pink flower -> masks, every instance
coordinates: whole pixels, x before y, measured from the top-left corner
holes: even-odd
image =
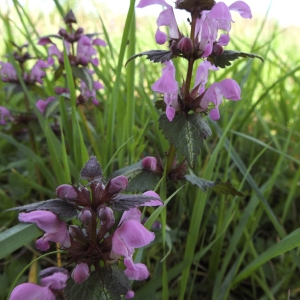
[[[19,299],[26,300],[33,300],[31,299],[40,300],[55,300],[56,298],[54,294],[52,292],[47,286],[43,287],[33,283],[24,283],[15,287],[12,292],[10,296],[9,300],[21,300]]]
[[[147,202],[143,204],[140,205],[143,206],[163,206],[163,202],[161,200],[159,195],[153,191],[147,191],[142,194],[146,196],[153,198],[151,199]]]
[[[26,79],[31,83],[38,82],[41,84],[43,83],[42,78],[46,76],[46,74],[44,70],[42,70],[46,68],[50,65],[48,63],[42,60],[38,60],[36,64],[34,65]]]
[[[142,160],[142,166],[145,170],[156,171],[157,167],[157,161],[155,157],[148,156],[146,157]]]
[[[151,86],[152,90],[157,92],[160,93],[164,93],[164,101],[166,104],[166,114],[170,122],[171,121],[172,121],[175,115],[176,110],[180,109],[179,108],[178,99],[178,84],[175,78],[175,73],[176,71],[172,61],[166,61],[168,62],[164,62],[165,66],[162,71],[162,76]]]
[[[52,291],[55,290],[63,290],[66,286],[66,282],[69,277],[67,271],[63,269],[64,272],[55,272],[48,276],[41,278],[41,286],[33,283],[24,283],[19,285],[14,288],[10,296],[9,300],[34,300],[32,299],[39,300],[55,300],[56,298]],[[48,269],[51,274],[51,267],[42,271],[41,273],[47,273]]]
[[[201,102],[201,107],[205,109],[206,108],[208,107],[208,103],[211,102],[216,106],[210,112],[210,117],[214,120],[218,120],[220,117],[218,106],[222,103],[223,96],[224,97],[230,100],[236,101],[241,99],[241,91],[239,86],[236,81],[235,81],[231,79],[225,79],[224,81],[218,82],[213,83],[207,90],[205,93]]]
[[[44,251],[48,250],[50,246],[48,241],[56,242],[60,243],[64,248],[68,248],[71,244],[70,242],[70,238],[66,223],[58,218],[55,214],[49,211],[38,210],[27,213],[19,213],[19,219],[21,222],[34,223],[41,229],[45,232],[44,236],[36,241],[36,245],[38,249]]]
[[[104,88],[104,86],[99,82],[95,81],[93,82],[93,86],[92,90],[89,90],[88,86],[86,84],[82,79],[80,83],[81,95],[86,98],[90,98],[92,99],[92,103],[97,106],[98,104],[99,106],[99,102],[96,97],[96,90],[99,90]]]
[[[41,99],[36,102],[36,106],[41,113],[44,114],[45,111],[49,103],[53,102],[55,99],[55,97],[50,97],[45,100],[41,100]]]
[[[0,124],[2,125],[6,125],[7,121],[7,120],[12,121],[13,119],[13,118],[9,110],[6,108],[2,106],[0,106]]]
[[[0,74],[2,77],[1,79],[3,82],[18,81],[17,74],[13,66],[9,63],[0,62],[0,66],[2,66],[2,68],[0,70]]]
[[[141,223],[141,212],[137,208],[133,208],[124,212],[118,227],[115,231],[113,235],[112,242],[112,257],[114,254],[119,255],[126,257],[131,257],[136,249],[148,245],[155,238],[154,234],[146,229]]]
[[[128,180],[126,176],[122,175],[120,175],[110,180],[107,185],[105,189],[109,194],[116,194],[120,193],[126,189],[128,184]]]
[[[134,263],[132,259],[132,257],[128,257],[124,258],[124,264],[127,268],[124,272],[130,280],[144,280],[148,278],[150,274],[146,266],[147,265],[145,265],[141,263]]]

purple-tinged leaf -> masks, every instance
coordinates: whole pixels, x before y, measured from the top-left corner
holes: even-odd
[[[229,50],[225,50],[222,54],[218,56],[214,55],[209,56],[208,59],[209,61],[217,67],[224,68],[231,65],[230,61],[233,61],[241,57],[244,58],[257,58],[264,62],[263,58],[262,57],[255,54],[242,52],[238,51]]]
[[[101,181],[102,175],[102,171],[100,163],[98,162],[96,157],[94,156],[92,156],[82,169],[80,173],[80,177],[89,181]]]
[[[145,55],[147,56],[147,59],[156,63],[161,62],[159,63],[163,63],[170,60],[175,57],[173,53],[171,51],[161,50],[149,50],[151,51],[147,51],[140,53],[136,54],[129,58],[125,65],[125,66],[132,60],[138,57]]]
[[[112,210],[122,211],[126,211],[136,207],[140,206],[145,203],[149,202],[155,198],[150,196],[145,195],[129,194],[119,194],[119,195],[115,197],[111,203],[111,206]],[[161,200],[158,197],[157,200]]]
[[[59,199],[50,199],[48,200],[34,203],[22,206],[11,208],[5,211],[9,211],[16,210],[29,212],[37,210],[45,210],[50,211],[57,215],[58,217],[63,218],[70,218],[77,215],[77,212],[75,206],[71,203],[67,201]]]

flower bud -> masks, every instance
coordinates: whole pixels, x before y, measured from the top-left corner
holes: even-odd
[[[92,218],[92,213],[89,208],[85,208],[79,213],[78,217],[81,221],[83,224],[87,225],[91,222]]]
[[[130,292],[129,290],[125,296],[126,299],[132,299],[134,296],[134,291],[130,290]]]
[[[157,161],[155,157],[147,156],[149,157],[145,157],[142,161],[142,167],[147,170],[155,171],[157,168]]]
[[[90,275],[90,273],[89,266],[85,263],[80,263],[76,265],[71,275],[76,284],[81,284],[85,281],[87,280]]]
[[[179,41],[178,46],[179,50],[183,53],[188,53],[192,51],[193,47],[193,45],[191,39],[189,37],[185,37],[183,38]]]
[[[101,221],[101,225],[105,224],[107,229],[111,228],[114,224],[115,222],[114,213],[112,209],[108,207],[104,207],[106,208],[100,208],[99,212],[98,213],[99,217]]]
[[[68,36],[68,32],[65,30],[67,29],[61,28],[58,33],[59,35],[66,38]]]
[[[223,51],[224,53],[224,49],[219,43],[215,43],[213,46],[213,51],[212,51],[214,55],[218,56],[222,55]]]
[[[73,186],[72,185],[64,184],[57,187],[56,192],[57,195],[60,199],[65,200],[74,200],[78,198],[78,196],[77,192]]]
[[[121,192],[125,190],[128,184],[128,178],[122,175],[120,176],[118,176],[110,180],[107,186],[106,185],[106,190],[111,194],[116,194]]]

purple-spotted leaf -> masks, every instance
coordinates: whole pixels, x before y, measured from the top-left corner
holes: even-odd
[[[239,196],[243,197],[244,195],[233,187],[230,182],[225,183],[221,182],[216,182],[210,181],[197,177],[198,176],[185,175],[184,178],[189,182],[197,186],[202,190],[206,192],[209,187],[211,189],[218,193],[229,195]]]
[[[230,61],[233,61],[241,57],[244,58],[257,58],[264,62],[263,58],[255,54],[242,52],[238,51],[229,50],[225,50],[222,54],[217,56],[213,55],[208,57],[208,60],[217,67],[224,68],[231,65]]]
[[[98,162],[96,157],[95,156],[91,156],[89,160],[82,169],[80,173],[80,177],[87,180],[91,182],[92,181],[96,180],[97,181],[101,180],[102,176],[102,171],[100,163]]]
[[[191,168],[194,169],[196,164],[197,157],[201,151],[201,146],[203,145],[203,141],[206,137],[211,135],[211,130],[210,128],[204,119],[200,114],[191,114],[187,115],[181,114],[176,114],[171,123],[168,119],[164,113],[159,119],[159,127],[162,131],[166,139],[169,140],[170,144],[173,144],[178,151],[184,156],[188,163]]]
[[[50,211],[57,215],[58,217],[63,218],[70,218],[76,215],[77,215],[77,213],[76,209],[73,204],[65,200],[57,199],[50,199],[48,200],[34,203],[16,207],[7,210],[5,211],[10,211],[15,210],[24,211],[28,212],[36,210],[45,210]]]
[[[174,59],[174,55],[171,51],[161,50],[149,50],[151,51],[147,51],[140,53],[136,54],[129,58],[125,65],[125,66],[132,60],[138,57],[146,55],[149,60],[154,62],[156,63],[161,62],[159,63],[163,63],[172,59],[173,57]]]
[[[113,200],[111,203],[111,208],[114,210],[121,211],[125,211],[135,207],[137,207],[155,198],[148,196],[144,195],[130,194],[118,194]],[[161,200],[158,197],[157,200]]]

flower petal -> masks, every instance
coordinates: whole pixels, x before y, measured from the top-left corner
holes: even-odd
[[[19,299],[26,300],[33,300],[31,299],[40,300],[55,300],[56,298],[52,292],[48,287],[43,287],[33,283],[24,283],[15,287],[12,292],[9,299],[12,300],[21,300]]]
[[[126,257],[128,258],[124,258],[124,264],[127,268],[124,272],[130,281],[131,280],[144,280],[148,278],[150,274],[146,266],[147,265],[145,265],[141,263],[136,263],[136,264],[133,262],[131,257]]]
[[[252,15],[250,7],[243,1],[237,1],[233,3],[228,7],[230,11],[231,10],[236,11],[240,14],[241,17],[246,18],[252,18]]]

